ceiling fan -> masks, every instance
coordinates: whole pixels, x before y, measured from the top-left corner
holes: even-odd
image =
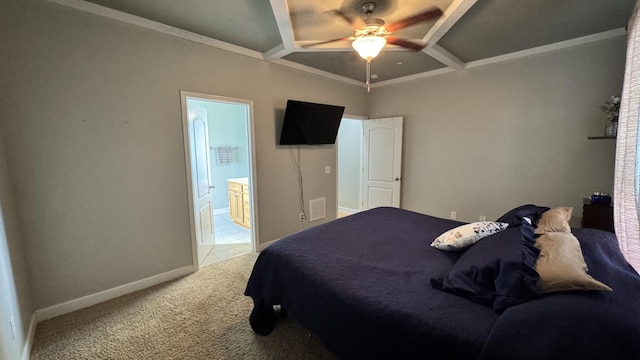
[[[415,51],[420,51],[427,45],[420,43],[392,36],[392,32],[439,17],[443,12],[439,9],[434,7],[390,24],[386,24],[382,19],[371,17],[376,8],[376,2],[367,2],[362,5],[362,9],[367,18],[363,19],[350,16],[340,9],[330,10],[329,13],[338,16],[350,24],[354,31],[354,35],[350,37],[346,37],[328,40],[307,45],[304,47],[315,46],[340,41],[352,41],[352,45],[361,57],[367,61],[366,74],[366,79],[367,91],[370,91],[370,61],[377,56],[382,49],[387,43],[395,45]]]

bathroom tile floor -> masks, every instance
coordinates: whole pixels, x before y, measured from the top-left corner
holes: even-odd
[[[232,221],[228,212],[214,215],[215,245],[209,254],[200,266],[204,266],[252,251],[251,242],[251,234],[250,230],[236,224]]]

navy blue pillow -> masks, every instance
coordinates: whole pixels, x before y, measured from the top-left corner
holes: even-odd
[[[540,251],[534,245],[533,227],[523,220],[521,226],[507,229],[487,237],[474,244],[463,253],[453,266],[443,277],[431,279],[432,287],[465,297],[475,302],[492,307],[494,311],[501,313],[509,307],[531,300],[540,296],[540,292],[536,285],[539,276],[534,267]]]
[[[514,227],[522,225],[522,217],[528,217],[533,221],[534,227],[537,222],[542,213],[543,213],[550,209],[549,207],[542,207],[531,204],[525,204],[517,207],[511,210],[496,220],[497,222],[501,222],[508,223],[510,227]]]

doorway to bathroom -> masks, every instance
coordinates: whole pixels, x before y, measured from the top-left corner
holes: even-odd
[[[254,183],[252,101],[182,91],[181,95],[185,141],[185,154],[187,163],[194,264],[199,267],[204,266],[255,250],[256,237],[254,212],[256,208]]]

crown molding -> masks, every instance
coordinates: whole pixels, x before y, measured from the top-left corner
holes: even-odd
[[[570,48],[628,35],[625,28],[616,29],[599,33],[559,42],[511,53],[474,61],[462,64],[464,69],[468,69],[495,64],[541,54]],[[381,87],[424,78],[435,76],[452,72],[457,70],[450,68],[441,68],[435,70],[384,81],[373,83],[370,88]]]
[[[297,63],[280,58],[292,52],[314,51],[310,49],[299,49],[306,42],[294,41],[290,21],[285,19],[286,1],[280,0],[271,0],[272,5],[278,10],[279,18],[278,24],[281,34],[288,41],[264,53],[259,52],[154,21],[82,0],[46,0],[46,1],[103,17],[209,46],[233,53],[303,71],[348,84],[365,87],[363,82]],[[467,69],[494,64],[586,44],[628,35],[625,27],[612,30],[511,53],[465,63],[460,60],[443,48],[435,44],[429,46],[423,51],[430,56],[443,63],[447,67],[384,81],[371,83],[371,88],[381,87]],[[457,21],[477,0],[456,0],[455,12],[441,21],[440,25],[434,32],[425,37],[428,42],[437,38]],[[345,51],[352,47],[345,45],[337,50],[334,45],[333,51]],[[391,48],[385,50],[396,50]]]
[[[257,59],[263,60],[263,54],[259,52],[218,40],[205,36],[137,16],[85,1],[81,0],[45,0],[53,3],[85,12],[143,28],[154,31],[213,47]]]

